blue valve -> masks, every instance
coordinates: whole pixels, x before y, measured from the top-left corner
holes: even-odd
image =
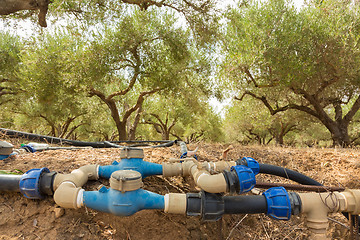
[[[235,171],[237,175],[239,184],[239,194],[241,194],[249,191],[255,186],[256,182],[255,175],[253,171],[249,168],[245,166],[241,165],[239,165],[231,167],[231,172]]]
[[[19,183],[20,191],[26,198],[33,199],[43,199],[45,196],[41,193],[40,188],[40,179],[42,174],[44,173],[48,173],[50,172],[48,168],[42,168],[40,169],[32,169],[28,171],[24,174],[22,176]]]
[[[279,220],[289,220],[291,215],[291,204],[289,196],[285,188],[283,187],[273,187],[264,192],[263,195],[265,196],[267,203],[267,215],[268,215],[273,218]]]

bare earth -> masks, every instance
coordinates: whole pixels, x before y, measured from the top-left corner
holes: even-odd
[[[204,223],[198,218],[170,214],[166,214],[159,210],[145,210],[128,217],[118,217],[84,208],[79,210],[58,208],[51,197],[41,200],[30,200],[17,193],[1,192],[0,197],[0,239],[140,239],[170,239],[174,240],[183,239],[307,239],[308,233],[302,217],[294,217],[289,221],[275,221],[264,215],[228,215],[218,222]],[[235,160],[245,156],[252,157],[262,163],[269,163],[289,168],[303,173],[329,186],[344,186],[350,188],[360,188],[359,167],[360,152],[356,149],[341,149],[291,148],[248,146],[235,145],[233,150],[228,153],[227,160]],[[24,171],[34,168],[46,167],[53,171],[68,173],[86,164],[94,164],[107,165],[115,160],[119,160],[119,149],[85,149],[83,150],[61,150],[30,153],[5,160],[0,162],[0,170],[13,170],[18,169]],[[154,176],[144,179],[144,189],[161,194],[172,192],[196,192],[191,179],[185,179],[181,177],[164,178],[159,176]],[[169,148],[149,149],[145,150],[145,161],[160,163],[169,159],[180,156],[180,148],[175,146]],[[330,224],[329,237],[333,239],[346,239],[349,233],[347,229],[348,221],[340,214],[332,214]],[[200,144],[198,155],[200,161],[216,161],[221,159],[222,152],[229,145],[211,144]],[[98,188],[101,184],[108,185],[108,181],[103,179],[97,182],[89,182],[85,187],[86,191]],[[266,181],[292,183],[287,180],[263,175],[256,178]],[[190,145],[189,149],[194,149],[198,145]],[[13,143],[18,146],[18,142],[7,139]],[[335,223],[333,219],[343,224]]]

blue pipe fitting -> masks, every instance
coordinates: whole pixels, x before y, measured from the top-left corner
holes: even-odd
[[[115,161],[111,165],[103,166],[99,166],[99,177],[105,178],[109,179],[112,173],[119,170],[132,170],[140,172],[143,178],[153,175],[162,175],[163,170],[161,164],[159,164],[143,161],[143,159],[139,158],[130,158],[128,159],[123,159],[119,162]]]
[[[9,155],[0,155],[0,160],[3,160],[9,157]]]
[[[249,191],[256,185],[256,181],[254,172],[249,168],[242,165],[239,165],[231,167],[231,172],[234,172],[235,170],[238,180],[238,188],[239,194],[245,193]]]
[[[21,148],[23,148],[28,152],[32,153],[36,152],[36,150],[33,146],[29,145],[23,145],[22,143]]]
[[[182,154],[181,153],[180,159],[186,158],[187,156],[187,152],[186,152]],[[194,157],[193,158],[197,160],[198,160],[198,158],[196,154],[192,156]],[[180,161],[181,164],[183,161]]]
[[[180,157],[180,159],[188,157],[187,156],[187,152],[183,153],[182,153]]]
[[[19,183],[20,191],[26,198],[33,199],[42,199],[46,196],[41,193],[40,188],[40,179],[43,173],[50,173],[49,169],[44,167],[45,168],[37,169],[32,169],[28,171],[24,174],[22,176]]]
[[[141,189],[138,189],[134,191],[123,192],[109,188],[103,187],[98,191],[85,191],[83,194],[83,202],[85,206],[99,211],[113,214],[117,216],[128,216],[132,215],[137,212],[144,209],[164,209],[164,196]]]
[[[241,159],[237,160],[237,165],[243,165],[248,167],[251,168],[255,175],[257,175],[259,173],[260,167],[258,161],[257,161],[254,159],[250,157],[244,157],[240,160]]]
[[[273,218],[279,220],[289,220],[291,215],[291,202],[288,193],[284,187],[273,187],[264,192],[263,195],[265,196],[267,204],[267,215],[268,215]]]

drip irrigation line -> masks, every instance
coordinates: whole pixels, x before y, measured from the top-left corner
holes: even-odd
[[[104,141],[104,144],[110,147],[119,148],[137,149],[153,148],[168,147],[169,147],[175,144],[177,142],[175,141],[171,141],[161,144],[153,146],[138,147],[132,146],[124,146],[118,145],[108,141]]]
[[[108,141],[115,144],[122,143],[162,143],[173,142],[170,140],[125,140],[121,141]]]
[[[72,140],[61,138],[43,135],[24,132],[18,131],[2,128],[0,128],[0,133],[10,137],[19,137],[24,138],[29,140],[33,140],[43,142],[50,144],[66,144],[74,146],[83,147],[90,146],[94,148],[106,148],[110,147],[119,148],[125,148],[129,146],[120,146],[115,143],[162,143],[154,146],[145,147],[150,148],[167,147],[171,146],[177,141],[163,140],[156,141],[148,140],[144,141],[140,140],[118,141],[108,142],[110,141],[96,142],[91,142]],[[133,145],[129,147],[134,147]]]

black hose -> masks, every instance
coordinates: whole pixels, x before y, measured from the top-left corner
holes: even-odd
[[[281,167],[273,165],[260,163],[259,166],[259,172],[261,173],[273,175],[282,177],[297,182],[301,184],[308,185],[322,186],[322,184],[311,178],[307,176],[296,171]]]
[[[90,146],[96,148],[104,148],[107,146],[102,142],[85,142],[81,141],[71,140],[55,137],[48,136],[29,133],[12,130],[8,129],[0,128],[0,133],[4,134],[8,136],[25,138],[31,140],[35,140],[44,142],[52,144],[66,144],[74,146]]]
[[[0,191],[11,191],[18,192],[20,191],[19,184],[22,175],[4,174],[0,174]]]
[[[164,143],[171,142],[171,140],[124,140],[120,141],[111,141],[109,142],[117,144],[122,143]]]
[[[118,145],[108,141],[104,141],[104,144],[109,147],[120,148],[136,149],[140,149],[133,146],[124,146]],[[144,148],[153,148],[168,147],[172,146],[175,142],[176,141],[171,141],[169,142],[168,142],[161,144],[153,146],[143,147]]]
[[[17,131],[3,128],[0,128],[0,133],[12,137],[20,137],[25,138],[29,140],[34,140],[48,143],[53,144],[67,144],[69,145],[81,147],[90,146],[94,148],[106,148],[108,147],[123,148],[127,146],[120,146],[114,143],[106,141],[102,142],[87,142],[83,141],[71,140],[55,137],[48,136]],[[168,147],[174,145],[175,141],[167,141],[161,140],[163,141],[116,141],[119,142],[131,142],[129,143],[138,142],[159,142],[164,144],[149,147],[151,148],[164,147]]]
[[[267,204],[265,196],[261,195],[250,195],[248,196],[225,196],[223,197],[224,201],[224,213],[227,214],[250,214],[267,213]]]

